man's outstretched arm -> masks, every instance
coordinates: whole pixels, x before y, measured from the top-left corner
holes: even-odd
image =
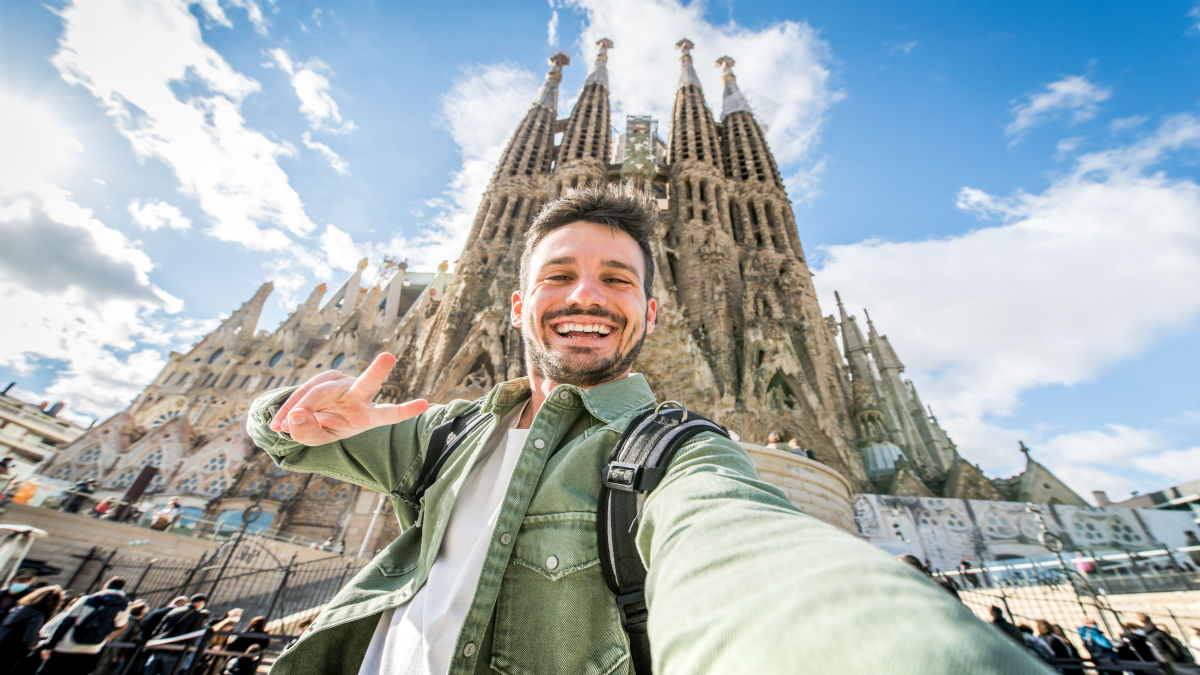
[[[648,564],[647,598],[650,609],[649,631],[656,674],[730,673],[795,673],[1050,673],[1046,666],[993,627],[985,624],[929,579],[853,535],[799,512],[777,489],[758,480],[752,463],[743,451],[716,437],[689,444],[679,452],[662,484],[647,498],[638,537],[639,548]]]

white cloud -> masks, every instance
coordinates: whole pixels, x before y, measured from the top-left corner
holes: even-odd
[[[1194,477],[1200,464],[1200,446],[1194,446],[1183,450],[1170,450],[1151,455],[1147,455],[1133,458],[1132,464],[1141,470],[1171,477],[1171,484]]]
[[[755,30],[733,23],[715,25],[705,20],[703,3],[681,4],[675,0],[570,0],[559,5],[578,7],[586,15],[578,49],[584,56],[575,63],[589,69],[595,50],[594,43],[604,36],[614,40],[615,48],[608,54],[614,125],[621,129],[627,114],[651,114],[659,121],[664,139],[671,122],[671,108],[680,70],[678,55],[672,44],[685,36],[695,42],[694,63],[712,113],[720,116],[723,85],[715,60],[725,54],[735,58],[738,84],[747,97],[758,121],[767,129],[767,138],[789,188],[806,189],[813,185],[814,168],[821,158],[813,156],[830,107],[844,96],[831,82],[833,57],[829,46],[807,22],[780,21]],[[790,193],[797,202],[806,200],[808,193]],[[573,97],[575,92],[565,92],[564,96]]]
[[[82,150],[82,145],[56,117],[52,107],[0,89],[0,145],[4,156],[0,164],[0,191],[18,192],[33,189],[51,180],[75,161]]]
[[[911,41],[899,42],[892,42],[884,43],[890,53],[898,53],[907,56],[919,45],[918,41],[910,40]]]
[[[254,26],[256,31],[261,35],[267,35],[266,22],[260,7],[254,0],[224,0],[231,6],[239,8],[245,11],[248,19]],[[232,23],[227,16],[220,4],[221,0],[195,0],[212,20],[227,28],[232,27]],[[274,0],[270,2],[274,5]]]
[[[557,10],[552,10],[552,13],[547,25],[547,46],[552,48],[557,46],[558,36],[558,24],[559,16]]]
[[[1060,161],[1069,157],[1073,154],[1082,146],[1086,139],[1082,136],[1074,136],[1059,140],[1056,145],[1054,157]]]
[[[327,145],[313,140],[309,131],[305,131],[302,135],[302,142],[308,149],[313,150],[321,154],[335,171],[340,174],[346,176],[350,176],[349,165],[345,160]]]
[[[147,6],[127,0],[120,2],[71,4],[59,12],[65,26],[53,62],[66,82],[84,87],[96,97],[139,158],[161,161],[175,173],[185,194],[192,195],[211,220],[210,235],[259,250],[285,250],[291,243],[289,235],[304,236],[316,229],[277,159],[295,154],[295,149],[246,126],[240,110],[243,99],[259,91],[259,83],[233,70],[217,52],[203,42],[197,20],[183,3],[158,2]],[[228,21],[213,2],[203,7],[216,22]]]
[[[1200,1],[1188,12],[1188,17],[1194,20],[1195,22],[1191,27],[1191,32],[1200,32]]]
[[[1073,75],[1048,84],[1042,91],[1029,94],[1024,102],[1014,102],[1012,109],[1013,120],[1005,129],[1006,135],[1012,137],[1014,143],[1032,127],[1040,123],[1069,113],[1072,122],[1076,123],[1090,119],[1096,115],[1099,104],[1111,98],[1112,92],[1110,88],[1098,86],[1080,75]]]
[[[140,200],[134,199],[128,206],[128,211],[139,226],[152,231],[165,227],[182,231],[190,229],[191,221],[175,206],[162,201],[154,201],[143,204]]]
[[[289,76],[290,82],[300,102],[300,110],[307,120],[311,129],[327,131],[338,134],[349,133],[357,127],[352,121],[342,119],[339,107],[330,93],[331,83],[324,73],[329,72],[328,66],[319,59],[315,58],[303,63],[296,64],[282,48],[275,48],[270,53],[274,63]]]
[[[1142,115],[1114,119],[1109,125],[1109,131],[1115,135],[1141,127],[1149,121],[1149,117]]]
[[[894,335],[893,343],[906,362],[924,400],[931,403],[965,457],[995,466],[1010,464],[1009,450],[1016,438],[997,433],[997,425],[986,421],[1011,415],[1022,393],[1043,385],[1074,385],[1097,377],[1113,364],[1141,355],[1161,337],[1195,324],[1200,314],[1200,202],[1200,185],[1195,180],[1170,178],[1156,166],[1178,152],[1200,148],[1200,118],[1182,114],[1163,121],[1154,131],[1135,143],[1081,155],[1070,172],[1056,179],[1044,192],[997,196],[966,186],[956,196],[959,209],[1000,223],[946,239],[902,242],[870,241],[828,248],[816,279],[825,306],[832,306],[834,289],[855,306],[868,306],[878,327]],[[1136,445],[1124,427],[1112,426],[1103,432],[1113,438],[1109,446]],[[1096,437],[1065,437],[1053,442],[1066,454]],[[1069,466],[1069,462],[1052,459],[1046,464],[1056,471]],[[1037,437],[1049,441],[1053,436],[1043,430]]]
[[[147,344],[175,347],[186,344],[179,336],[187,331],[187,323],[166,319],[181,310],[182,302],[151,283],[148,275],[153,266],[148,256],[119,232],[98,221],[92,212],[77,205],[64,190],[44,185],[37,191],[0,196],[0,232],[6,245],[0,249],[0,297],[4,298],[6,329],[0,332],[0,364],[21,374],[33,372],[45,359],[65,363],[44,396],[65,399],[79,412],[103,417],[124,406],[145,381],[153,377],[164,361],[160,350]]]

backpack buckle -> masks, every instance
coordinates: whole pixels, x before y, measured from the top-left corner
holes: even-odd
[[[645,632],[648,619],[648,609],[645,603],[644,593],[641,589],[616,596],[616,603],[622,626],[628,632]]]
[[[613,461],[609,463],[605,472],[604,483],[607,488],[628,492],[646,492],[654,489],[661,480],[665,472],[664,467],[650,467],[638,463]]]

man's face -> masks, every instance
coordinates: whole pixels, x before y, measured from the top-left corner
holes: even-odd
[[[531,255],[524,293],[515,292],[512,297],[512,324],[521,328],[530,375],[547,378],[554,383],[588,387],[626,377],[646,335],[653,330],[656,313],[656,300],[646,298],[644,258],[640,247],[630,235],[606,226],[583,221],[560,227],[543,238]]]

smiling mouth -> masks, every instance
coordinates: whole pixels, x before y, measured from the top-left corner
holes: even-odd
[[[610,335],[613,329],[608,325],[590,322],[586,323],[576,321],[574,322],[565,322],[550,326],[557,335],[564,337],[592,339],[599,339]]]

